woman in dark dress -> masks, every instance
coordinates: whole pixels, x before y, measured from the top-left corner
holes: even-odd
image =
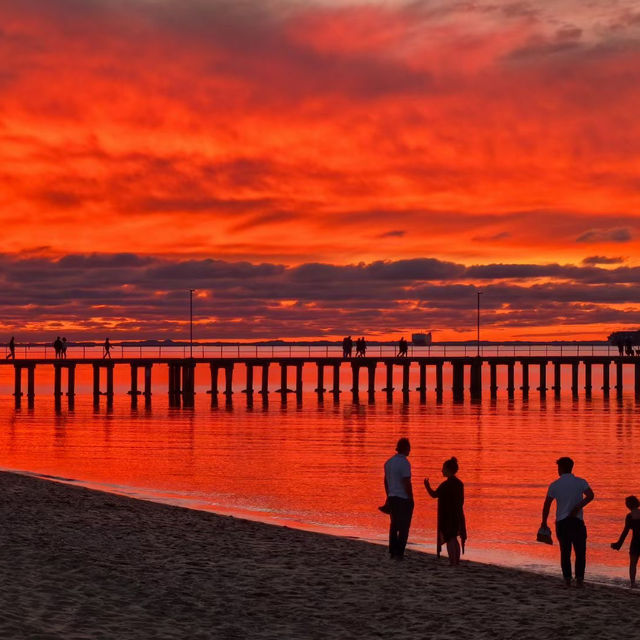
[[[458,540],[458,536],[462,543],[462,553],[467,538],[465,517],[463,509],[464,501],[464,485],[456,476],[459,468],[457,458],[453,457],[443,463],[442,474],[446,479],[434,491],[431,486],[427,477],[424,481],[425,487],[430,497],[438,499],[438,534],[437,553],[439,557],[442,544],[446,544],[450,565],[454,566],[459,564],[461,552],[461,546]]]
[[[630,561],[629,568],[630,584],[631,588],[635,588],[636,584],[636,571],[640,550],[640,502],[636,496],[629,496],[625,499],[625,503],[630,512],[626,516],[624,529],[619,539],[616,543],[612,543],[611,547],[617,551],[621,548],[629,531],[633,532],[629,549]]]

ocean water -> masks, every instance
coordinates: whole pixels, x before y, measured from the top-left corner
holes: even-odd
[[[425,476],[438,484],[443,460],[456,454],[466,489],[466,511],[469,531],[466,558],[558,574],[558,549],[534,542],[547,485],[557,477],[554,460],[564,454],[576,459],[575,473],[589,480],[597,499],[585,509],[589,536],[588,574],[592,579],[620,584],[626,576],[628,555],[608,548],[621,532],[625,514],[624,497],[640,493],[639,406],[632,394],[604,399],[595,376],[593,398],[539,397],[532,367],[531,391],[527,400],[519,393],[510,401],[502,389],[497,399],[453,404],[448,391],[440,405],[430,390],[424,404],[413,391],[406,403],[397,392],[390,404],[383,392],[370,399],[365,392],[354,402],[346,370],[339,400],[327,393],[321,403],[314,393],[314,369],[305,367],[305,391],[300,403],[291,394],[285,404],[275,392],[265,404],[257,393],[250,404],[241,392],[243,376],[239,375],[232,402],[211,406],[206,369],[197,374],[194,408],[169,408],[164,367],[154,367],[154,395],[148,408],[141,397],[137,408],[132,408],[128,390],[128,368],[116,366],[116,395],[111,408],[102,397],[98,408],[93,405],[88,367],[78,369],[77,396],[72,410],[64,397],[60,411],[54,408],[50,371],[38,371],[36,406],[15,408],[12,396],[12,367],[0,368],[0,467],[54,477],[127,495],[384,543],[389,520],[376,509],[384,500],[382,466],[400,436],[410,437],[416,507],[409,543],[415,548],[432,552],[435,548],[436,503],[428,497],[422,483]],[[273,366],[273,389],[279,375]],[[379,371],[378,387],[383,381],[383,371]]]

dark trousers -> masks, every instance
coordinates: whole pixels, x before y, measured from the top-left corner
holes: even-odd
[[[585,572],[587,531],[583,520],[575,517],[569,517],[556,522],[556,533],[560,548],[561,556],[561,566],[564,579],[571,579],[572,575],[571,556],[572,547],[575,553],[575,576],[577,580],[583,580]]]
[[[389,544],[389,552],[392,557],[403,557],[408,538],[414,506],[413,500],[396,497],[388,497],[388,503],[391,510],[390,517]]]

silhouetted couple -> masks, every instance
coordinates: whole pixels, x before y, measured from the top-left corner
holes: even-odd
[[[399,438],[396,448],[397,453],[386,461],[384,466],[385,476],[384,483],[387,499],[381,510],[390,515],[389,544],[389,553],[391,558],[398,560],[403,559],[408,538],[414,507],[413,493],[411,479],[411,466],[408,459],[411,448],[408,438]],[[435,491],[431,488],[428,479],[424,480],[425,488],[430,496],[438,499],[438,514],[437,541],[438,557],[442,545],[446,544],[451,566],[459,564],[461,547],[458,538],[462,541],[462,552],[467,536],[463,507],[464,503],[464,485],[456,476],[458,465],[456,458],[451,458],[443,463],[442,474],[446,479]]]
[[[367,348],[366,339],[363,337],[357,339],[355,344],[356,348],[356,357],[365,357]]]
[[[406,357],[408,354],[408,344],[404,337],[401,337],[398,344],[398,352],[397,357]]]
[[[66,337],[60,338],[59,335],[53,343],[55,355],[55,359],[65,359],[67,356],[67,341]]]

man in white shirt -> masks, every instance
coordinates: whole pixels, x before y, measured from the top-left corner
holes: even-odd
[[[387,497],[387,504],[390,514],[389,551],[391,558],[399,560],[403,559],[408,538],[414,505],[411,477],[411,466],[407,458],[410,452],[410,444],[408,438],[399,438],[396,448],[397,454],[388,459],[385,463],[384,468],[385,475],[384,484]]]
[[[583,518],[583,508],[594,499],[594,494],[586,480],[574,476],[572,472],[574,463],[570,457],[562,457],[557,460],[559,478],[550,484],[543,508],[542,517],[542,526],[546,527],[552,501],[556,499],[556,533],[560,547],[562,571],[566,586],[570,586],[572,577],[571,554],[572,546],[575,554],[575,570],[576,586],[582,587],[584,583],[584,577],[586,562],[586,547],[587,533]]]

